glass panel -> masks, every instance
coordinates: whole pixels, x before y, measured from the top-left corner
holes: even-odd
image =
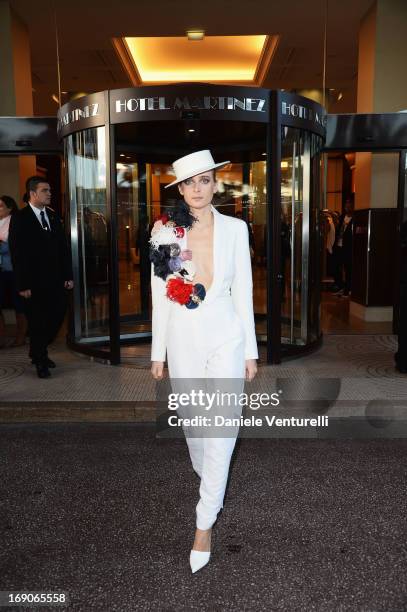
[[[149,290],[151,265],[149,259],[149,243],[150,233],[154,217],[150,200],[147,196],[147,185],[151,184],[150,167],[133,155],[117,154],[116,169],[117,189],[119,272],[120,333],[122,339],[133,337],[135,333],[149,337],[151,331]]]
[[[320,221],[321,210],[324,205],[324,201],[322,185],[322,154],[320,153],[322,145],[321,138],[315,134],[311,134],[310,153],[311,158],[310,197],[310,217],[309,238],[310,242],[309,251],[309,298],[308,321],[308,341],[312,342],[318,339],[320,335],[321,291],[321,278],[322,256]]]
[[[66,156],[68,165],[72,242],[75,288],[74,292],[75,308],[74,334],[77,341],[109,340],[109,297],[107,204],[106,191],[105,127],[100,127],[83,131],[69,136],[66,140]]]
[[[303,240],[304,227],[308,230],[308,218],[303,219],[304,211],[304,135],[300,130],[283,126],[282,131],[281,174],[281,303],[282,343],[291,344],[306,344],[306,327],[304,332],[304,302],[307,298],[304,282],[307,270],[303,265],[304,252],[308,245],[308,236]]]
[[[149,317],[149,303],[148,294],[145,289],[149,283],[150,265],[148,258],[148,246],[150,223],[148,216],[146,194],[146,165],[132,160],[130,156],[123,155],[124,159],[116,164],[117,187],[117,197],[119,248],[119,287],[121,326],[121,335],[131,333],[134,327],[133,323],[147,321]]]
[[[253,294],[255,318],[256,322],[256,331],[258,340],[266,341],[267,337],[267,261],[266,254],[267,204],[267,191],[266,187],[267,173],[267,161],[252,162],[250,176],[250,207],[248,213],[248,219],[252,226],[251,240],[252,252],[253,288]]]

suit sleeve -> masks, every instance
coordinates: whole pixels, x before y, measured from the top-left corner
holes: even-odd
[[[152,338],[151,361],[157,361],[164,362],[166,358],[167,330],[171,303],[166,294],[166,281],[154,275],[154,265],[151,263],[151,283],[152,305]]]
[[[245,359],[258,359],[258,351],[256,338],[253,305],[253,286],[251,262],[249,243],[249,237],[247,225],[244,221],[240,221],[237,226],[238,233],[235,245],[235,265],[234,276],[231,288],[231,294],[235,310],[243,323],[245,334]]]
[[[23,291],[31,288],[29,257],[29,250],[27,247],[27,243],[24,232],[24,227],[21,212],[19,211],[13,214],[10,222],[9,237],[9,245],[16,286],[16,291]]]

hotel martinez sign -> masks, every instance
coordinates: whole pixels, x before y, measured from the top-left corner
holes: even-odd
[[[229,120],[268,123],[273,121],[272,115],[280,115],[282,124],[314,130],[323,135],[325,131],[325,115],[322,107],[308,99],[284,92],[274,92],[262,88],[198,84],[178,84],[180,85],[152,86],[114,90],[91,94],[75,100],[63,106],[58,113],[58,137],[62,138],[77,131],[105,125],[147,121],[196,120]]]

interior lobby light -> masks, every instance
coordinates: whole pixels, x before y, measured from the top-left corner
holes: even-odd
[[[257,35],[201,36],[199,45],[189,45],[192,38],[185,36],[165,37],[133,37],[113,38],[112,41],[119,58],[133,85],[156,84],[180,82],[204,82],[263,85],[279,41],[279,35],[255,34]]]
[[[190,30],[186,32],[186,33],[188,40],[193,41],[200,41],[204,39],[204,34],[206,33],[202,30]]]
[[[289,166],[288,161],[281,161],[281,168],[288,168]]]
[[[192,133],[196,131],[195,130],[194,128],[190,128],[189,127],[188,132]]]

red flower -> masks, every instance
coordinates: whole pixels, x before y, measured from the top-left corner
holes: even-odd
[[[182,238],[184,236],[185,232],[184,228],[182,227],[176,227],[175,229],[176,237],[178,238]]]
[[[155,221],[163,221],[161,222],[165,225],[169,219],[168,215],[166,214],[162,214],[156,218]]]
[[[166,294],[168,298],[179,303],[179,304],[184,305],[188,303],[193,289],[192,283],[185,283],[183,279],[179,278],[170,278],[167,283],[167,292]]]

